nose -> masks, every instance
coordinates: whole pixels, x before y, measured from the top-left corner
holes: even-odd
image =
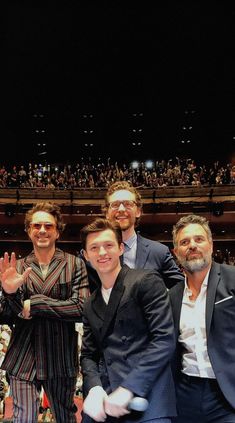
[[[99,255],[105,255],[106,253],[106,251],[104,247],[102,246],[100,246],[99,253]]]
[[[191,239],[189,245],[189,247],[194,249],[195,248],[197,247],[197,243],[193,240],[195,239]]]
[[[42,233],[46,232],[46,230],[44,224],[41,224],[40,231],[38,232],[44,232]]]
[[[124,210],[125,212],[126,209],[122,202],[121,202],[118,209],[119,211],[123,211]]]

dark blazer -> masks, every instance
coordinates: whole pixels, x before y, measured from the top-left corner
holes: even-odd
[[[165,245],[157,241],[150,240],[141,236],[140,234],[137,234],[137,249],[135,269],[136,268],[153,269],[159,271],[159,272],[163,278],[165,284],[168,289],[172,287],[179,282],[184,280],[184,276],[177,265],[168,247]]]
[[[75,328],[75,322],[81,321],[83,302],[88,295],[88,284],[85,264],[77,257],[57,249],[50,263],[46,279],[44,280],[37,260],[33,252],[23,259],[17,261],[17,268],[20,274],[28,267],[32,269],[23,287],[22,296],[24,300],[30,297],[32,319],[19,318],[15,323],[7,351],[1,367],[11,375],[18,377],[24,380],[33,380],[35,376],[40,380],[44,380],[59,377],[76,377],[78,373],[78,334]]]
[[[220,264],[213,262],[209,275],[206,306],[206,327],[208,352],[212,367],[221,390],[229,403],[235,409],[235,328],[235,267],[230,265]],[[176,339],[178,339],[179,333],[179,325],[182,302],[184,287],[184,283],[180,283],[169,291],[173,314],[175,327]],[[178,342],[175,359],[173,363],[176,379],[177,380],[181,367],[181,356],[182,352]]]
[[[99,287],[84,304],[83,324],[84,331],[81,356],[81,365],[83,376],[83,385],[85,397],[91,388],[97,385],[102,386],[108,394],[113,391],[119,386],[129,389],[137,396],[144,397],[149,400],[149,408],[144,412],[131,413],[132,417],[126,416],[123,421],[142,421],[167,416],[172,416],[176,414],[174,385],[170,367],[170,361],[174,352],[175,344],[173,320],[167,291],[161,278],[157,272],[153,271],[131,269],[124,265],[118,276],[112,291],[108,305],[104,301]],[[83,422],[89,421],[88,416],[84,415]]]
[[[160,242],[151,240],[143,237],[139,234],[137,234],[137,248],[135,269],[142,269],[157,270],[161,275],[167,288],[169,289],[179,282],[184,280],[184,276],[177,265],[168,247]],[[100,285],[100,281],[97,272],[91,266],[89,262],[86,262],[87,269],[90,289],[92,293],[96,287]],[[82,252],[80,254],[81,258],[85,261]]]

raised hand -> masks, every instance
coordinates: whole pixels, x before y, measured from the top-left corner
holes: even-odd
[[[2,256],[0,259],[0,280],[2,284],[2,287],[6,293],[11,294],[11,293],[15,293],[20,286],[25,282],[31,270],[31,268],[26,269],[24,273],[22,275],[17,272],[16,267],[16,261],[15,252],[11,253],[11,257],[6,251],[3,258]]]

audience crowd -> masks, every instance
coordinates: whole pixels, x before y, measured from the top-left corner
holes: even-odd
[[[189,185],[197,187],[206,185],[210,186],[219,185],[235,184],[235,167],[232,163],[222,164],[218,161],[211,164],[198,164],[192,159],[181,159],[177,157],[173,159],[151,162],[134,162],[127,164],[112,163],[110,159],[105,162],[100,161],[96,162],[90,158],[86,161],[82,159],[81,161],[73,164],[36,164],[32,163],[9,166],[0,164],[0,188],[34,188],[57,189],[96,188],[105,188],[117,180],[126,180],[130,182],[135,186],[146,188],[157,188],[173,186],[182,186]]]

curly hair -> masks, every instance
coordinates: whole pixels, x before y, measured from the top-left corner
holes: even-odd
[[[141,209],[142,210],[143,205],[141,196],[137,189],[130,183],[126,181],[117,181],[112,184],[109,187],[106,193],[105,198],[105,203],[102,207],[102,212],[106,215],[110,203],[109,199],[112,194],[117,191],[124,190],[126,190],[130,192],[135,195],[135,200],[137,207]],[[138,226],[141,217],[137,217],[139,218],[136,218],[135,226]]]
[[[26,213],[25,218],[24,225],[25,223],[25,231],[28,232],[32,219],[34,213],[42,211],[50,214],[55,218],[57,230],[61,233],[62,233],[65,227],[65,223],[63,222],[63,218],[62,216],[60,207],[56,204],[49,202],[38,202]]]

